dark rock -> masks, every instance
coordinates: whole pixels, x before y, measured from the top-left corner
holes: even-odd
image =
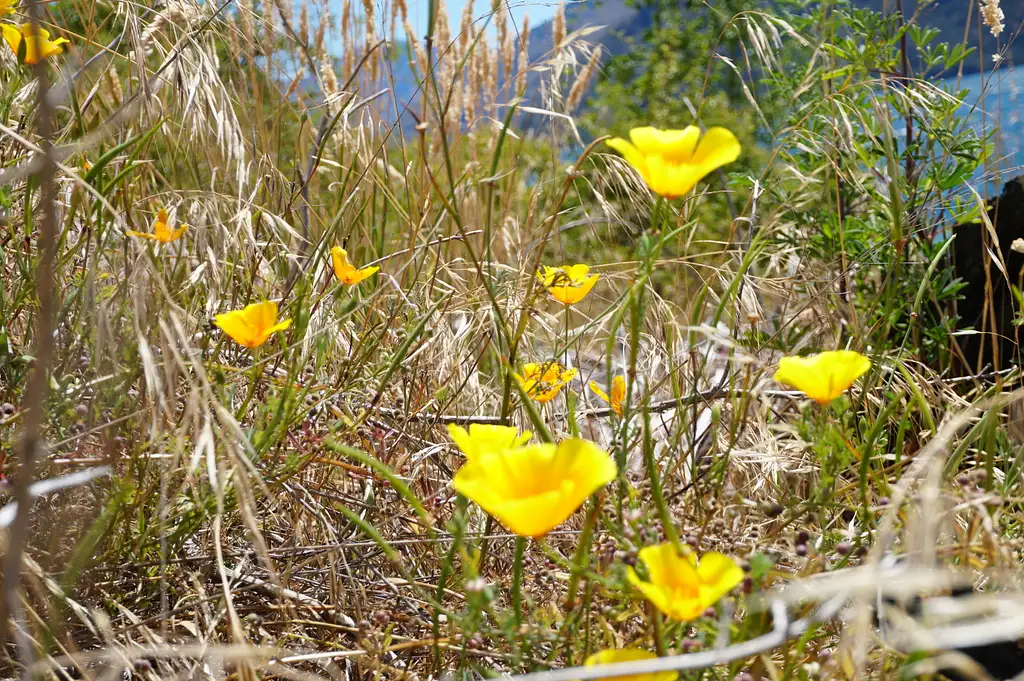
[[[1024,239],[1024,176],[1007,182],[1001,195],[989,201],[988,215],[998,238],[998,249],[1006,268],[1005,277],[996,258],[1000,257],[987,228],[982,221],[954,226],[955,241],[952,248],[955,274],[964,282],[963,299],[957,303],[961,329],[974,328],[978,333],[959,337],[959,345],[964,357],[960,361],[962,373],[975,374],[987,367],[1000,369],[1019,363],[1020,355],[1014,318],[1014,300],[1010,284],[1019,285],[1024,268],[1024,253],[1015,252],[1011,247],[1016,239]],[[986,253],[989,261],[986,274]]]

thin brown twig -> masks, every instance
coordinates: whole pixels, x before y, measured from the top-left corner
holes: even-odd
[[[39,457],[43,412],[50,385],[48,374],[54,350],[54,329],[57,307],[56,300],[55,273],[57,242],[57,217],[56,162],[52,140],[54,132],[54,108],[49,98],[50,82],[47,61],[41,60],[32,67],[37,83],[37,127],[42,158],[38,173],[42,202],[42,212],[38,242],[40,257],[36,270],[36,288],[39,304],[35,333],[34,367],[25,392],[26,414],[20,447],[21,460],[12,495],[17,503],[17,511],[10,530],[3,564],[4,576],[4,596],[0,614],[0,622],[10,622],[13,627],[25,680],[31,681],[34,658],[33,646],[29,639],[20,596],[20,581],[23,553],[28,540],[29,520],[32,506],[30,487]],[[41,28],[41,5],[35,4],[29,8],[29,20],[35,41]],[[6,642],[5,628],[0,631],[0,645]]]

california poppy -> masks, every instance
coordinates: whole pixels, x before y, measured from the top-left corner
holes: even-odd
[[[626,384],[624,376],[615,376],[612,382],[610,397],[594,380],[589,384],[592,391],[600,397],[604,401],[609,404],[613,412],[621,417],[622,413],[622,405],[626,396]]]
[[[129,236],[138,237],[157,241],[163,243],[173,242],[181,237],[187,229],[187,225],[183,224],[177,229],[170,227],[168,214],[164,208],[158,209],[158,215],[153,227],[153,233],[147,233],[130,230],[125,233]]]
[[[478,458],[480,455],[502,451],[523,445],[532,437],[532,433],[528,431],[521,433],[516,428],[508,426],[481,424],[469,424],[468,430],[458,425],[450,424],[447,428],[452,439],[462,452],[468,461]]]
[[[522,446],[500,451],[481,452],[469,459],[452,480],[455,490],[477,504],[513,532],[521,536],[537,538],[544,535],[571,516],[589,496],[616,477],[617,469],[611,456],[591,442],[572,438],[556,445],[548,443]]]
[[[647,570],[647,580],[642,579],[632,567],[628,568],[627,578],[649,601],[668,617],[682,621],[694,620],[744,579],[743,571],[731,558],[716,552],[706,553],[698,559],[694,553],[688,552],[680,555],[672,542],[642,548],[637,555]]]
[[[564,369],[558,362],[553,361],[542,364],[536,363],[528,363],[523,365],[523,374],[513,374],[524,391],[535,401],[545,403],[557,396],[561,389],[573,379],[579,372],[575,369]]]
[[[674,199],[685,195],[707,175],[718,168],[736,160],[741,152],[740,143],[732,132],[722,127],[711,127],[702,136],[699,127],[691,125],[682,130],[663,130],[652,127],[633,128],[630,132],[630,141],[620,138],[609,139],[606,143],[621,154],[630,165],[634,167],[652,191],[668,199]]]
[[[774,380],[797,389],[820,404],[827,404],[848,390],[854,382],[870,369],[871,363],[867,357],[855,351],[842,350],[838,351],[828,351],[805,357],[794,356],[784,357],[780,360],[778,369],[774,375]]]
[[[353,285],[362,281],[376,273],[381,268],[377,266],[366,267],[358,269],[349,262],[347,252],[339,246],[334,246],[331,251],[332,261],[334,271],[338,279],[343,283],[347,285]]]
[[[49,32],[41,27],[34,26],[30,23],[23,23],[20,27],[12,24],[0,24],[4,39],[15,54],[24,60],[24,64],[33,65],[52,56],[63,52],[61,45],[68,43],[67,39],[61,38],[51,41],[49,37]]]
[[[291,326],[291,318],[277,323],[278,305],[270,300],[249,305],[242,310],[237,310],[217,315],[214,323],[239,344],[251,349],[262,346],[275,332],[287,329]]]
[[[557,301],[567,305],[571,305],[579,302],[592,290],[600,275],[589,275],[589,266],[584,264],[558,266],[552,267],[545,266],[542,271],[537,272],[538,278]]]

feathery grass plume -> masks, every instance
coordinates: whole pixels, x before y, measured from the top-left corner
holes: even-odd
[[[332,20],[329,6],[325,1],[320,8],[314,43],[314,51],[321,55],[327,54],[328,50],[325,41],[325,37],[327,33],[332,27]]]
[[[292,0],[275,0],[274,4],[282,20],[290,25],[293,20],[293,9]]]
[[[355,64],[355,49],[354,40],[352,34],[352,7],[351,0],[343,0],[342,7],[340,25],[340,30],[342,57],[342,74],[345,79],[351,77]]]
[[[588,90],[590,83],[600,66],[600,61],[602,53],[602,47],[597,45],[586,64],[577,77],[567,96],[566,105],[567,111],[573,111],[582,101],[584,95]]]
[[[391,6],[391,11],[389,23],[389,36],[392,44],[396,44],[396,29],[406,21],[408,16],[408,12],[406,0],[394,0]]]
[[[242,34],[248,44],[248,48],[253,51],[256,47],[256,40],[253,22],[255,15],[254,6],[252,0],[238,0],[237,4],[238,8],[238,20],[240,24]]]
[[[304,46],[308,43],[310,32],[310,28],[308,4],[307,2],[303,2],[300,7],[299,24],[297,32],[301,45]]]
[[[473,33],[473,3],[466,3],[462,11],[458,40],[458,51],[457,58],[460,62],[466,57],[466,51]]]
[[[482,62],[485,70],[483,79],[488,97],[487,102],[489,106],[493,106],[498,102],[499,80],[499,60],[497,50],[488,49],[485,51],[486,59]]]
[[[555,13],[552,23],[552,39],[555,50],[559,50],[566,36],[566,28],[565,7],[564,0],[560,0]]]
[[[123,91],[121,81],[116,68],[110,67],[104,71],[104,81],[106,85],[104,89],[106,99],[111,109],[115,108],[121,104],[123,96]]]
[[[373,0],[363,0],[363,4],[365,27],[364,48],[365,52],[371,50],[377,41],[376,35],[375,14],[375,10]],[[379,74],[379,52],[374,50],[367,60],[367,67],[370,79],[372,83],[377,83]]]
[[[1004,29],[1004,14],[1000,6],[1000,0],[981,0],[981,12],[983,24],[990,29],[992,35],[998,37]]]
[[[500,51],[505,44],[508,37],[508,10],[505,0],[493,0],[492,9],[494,20],[497,49]],[[493,66],[496,71],[500,68],[505,69],[509,68],[507,64],[498,65],[496,62]]]
[[[516,51],[514,34],[511,31],[506,34],[505,42],[499,45],[500,50],[502,67],[502,73],[501,82],[505,83],[509,82],[514,74],[514,62]]]
[[[338,97],[340,88],[336,73],[330,55],[323,53],[320,58],[319,68],[324,90],[324,95],[333,114],[333,102]]]
[[[516,94],[521,96],[525,91],[527,80],[529,65],[529,51],[530,29],[529,19],[528,15],[524,15],[521,25],[519,45],[516,68]]]

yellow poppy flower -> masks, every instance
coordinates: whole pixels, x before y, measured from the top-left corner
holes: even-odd
[[[537,277],[557,301],[569,306],[579,302],[592,290],[600,275],[589,275],[589,266],[581,264],[556,267],[544,266],[543,271],[537,271]]]
[[[631,142],[621,138],[614,138],[605,143],[623,155],[626,161],[637,170],[652,191],[668,199],[674,199],[685,195],[700,181],[711,172],[737,159],[741,151],[740,143],[731,131],[720,127],[712,127],[702,136],[699,127],[691,125],[682,130],[662,130],[652,127],[633,128],[630,132]]]
[[[612,382],[610,397],[595,381],[591,381],[589,385],[592,391],[596,393],[601,399],[610,405],[614,413],[620,416],[622,415],[622,405],[626,396],[626,385],[624,376],[615,376]]]
[[[15,0],[0,0],[0,17],[10,14],[14,12],[14,8]]]
[[[774,375],[774,380],[797,389],[821,404],[827,404],[848,390],[855,380],[867,372],[871,365],[870,359],[857,352],[846,350],[828,351],[806,357],[791,356],[780,359],[778,370]]]
[[[130,230],[125,233],[129,236],[138,237],[157,241],[163,243],[169,243],[174,241],[181,237],[187,229],[187,225],[183,224],[177,229],[172,229],[168,222],[169,218],[165,209],[160,208],[158,212],[158,216],[154,224],[152,233],[147,233]]]
[[[521,434],[516,428],[507,426],[479,424],[469,424],[469,430],[453,424],[448,425],[448,430],[451,437],[469,462],[483,454],[503,451],[523,445],[532,437],[532,432],[527,431]]]
[[[589,656],[584,662],[584,666],[588,667],[643,660],[656,659],[657,655],[651,652],[634,648],[625,648],[621,649],[609,649],[600,651]],[[678,672],[672,671],[655,673],[617,676],[610,677],[604,681],[675,681],[678,677]]]
[[[564,369],[558,362],[553,361],[542,364],[536,363],[528,363],[523,365],[523,374],[513,374],[525,392],[534,400],[541,403],[545,403],[557,396],[561,389],[573,379],[578,373],[576,369]]]
[[[58,38],[54,41],[49,40],[49,32],[40,27],[34,27],[29,23],[24,23],[19,27],[12,24],[4,24],[0,25],[5,40],[15,54],[23,58],[25,64],[33,65],[52,56],[63,52],[61,45],[70,42],[64,38]]]
[[[273,333],[290,328],[292,322],[289,318],[281,322],[277,322],[278,307],[272,300],[249,305],[243,309],[220,314],[215,317],[215,324],[240,345],[252,349],[262,346]]]
[[[647,569],[648,581],[643,581],[632,567],[628,568],[627,579],[652,603],[667,616],[675,620],[686,621],[695,619],[743,580],[744,574],[741,568],[730,558],[720,553],[714,552],[705,553],[698,561],[694,553],[679,555],[671,542],[641,548],[638,556]]]
[[[362,281],[376,273],[381,268],[377,266],[367,267],[359,269],[355,268],[348,260],[347,252],[340,247],[336,246],[331,249],[332,262],[334,271],[338,279],[343,283],[347,285],[353,285]]]
[[[482,452],[472,458],[458,471],[453,480],[454,489],[477,504],[513,532],[524,537],[541,537],[572,515],[589,496],[616,477],[617,469],[611,456],[591,442],[572,438],[557,445],[548,443],[523,446],[502,451]]]

